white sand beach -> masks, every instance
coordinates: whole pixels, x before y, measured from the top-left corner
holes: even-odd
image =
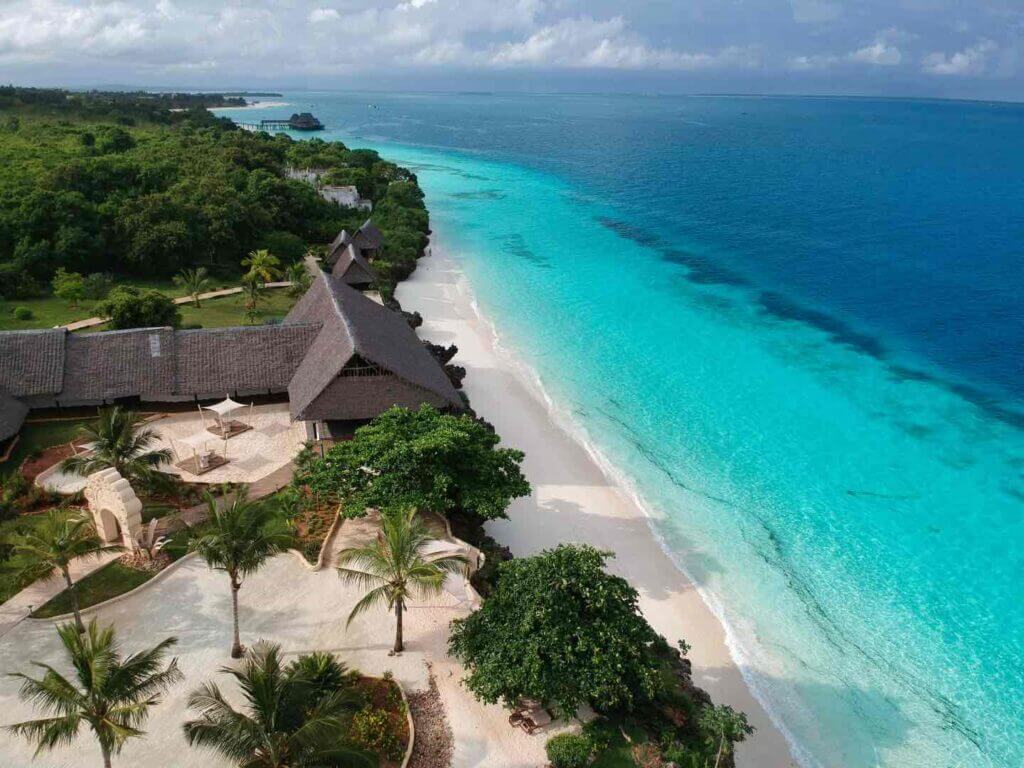
[[[492,524],[490,532],[517,555],[528,555],[561,542],[588,543],[617,554],[609,566],[640,590],[642,610],[655,629],[674,642],[684,637],[690,644],[695,682],[707,690],[715,700],[745,712],[758,732],[737,749],[737,764],[743,768],[777,768],[797,765],[787,742],[750,690],[727,648],[724,628],[689,581],[660,548],[642,508],[628,492],[607,475],[586,448],[558,424],[543,395],[499,346],[491,325],[476,310],[471,289],[455,255],[445,253],[435,242],[432,256],[423,259],[412,277],[398,286],[397,295],[406,311],[418,310],[426,320],[419,333],[435,343],[458,345],[456,363],[467,368],[465,389],[478,413],[494,424],[506,444],[525,451],[524,470],[533,487],[533,494],[512,504],[508,520]]]

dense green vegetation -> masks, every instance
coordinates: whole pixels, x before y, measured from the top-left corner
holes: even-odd
[[[322,457],[309,448],[297,457],[296,486],[319,498],[335,501],[346,516],[360,516],[369,508],[397,511],[413,508],[445,513],[465,512],[483,520],[505,517],[509,502],[529,494],[531,488],[519,468],[524,456],[520,450],[499,447],[500,439],[487,425],[465,414],[444,414],[426,404],[416,411],[395,406],[355,432],[354,439],[338,443]]]
[[[0,298],[15,300],[51,294],[57,269],[86,276],[105,273],[168,279],[185,267],[206,266],[214,276],[236,275],[241,258],[256,248],[278,248],[285,259],[295,259],[300,245],[328,243],[342,227],[358,228],[366,214],[324,201],[311,185],[284,177],[287,167],[322,167],[334,174],[353,174],[375,206],[374,219],[387,238],[380,268],[385,289],[412,270],[426,242],[427,214],[414,175],[366,150],[350,150],[338,142],[296,142],[284,134],[272,135],[244,131],[202,109],[171,113],[161,100],[10,88],[0,89]]]

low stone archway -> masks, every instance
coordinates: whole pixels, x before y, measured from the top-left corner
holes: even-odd
[[[118,542],[128,550],[135,550],[136,540],[142,529],[141,513],[142,505],[128,480],[122,477],[116,469],[108,468],[92,474],[88,476],[84,493],[99,537],[106,542]]]

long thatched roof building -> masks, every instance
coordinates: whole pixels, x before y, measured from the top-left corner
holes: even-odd
[[[368,420],[394,405],[416,407],[426,402],[440,408],[462,409],[464,403],[444,371],[400,314],[381,306],[331,275],[322,272],[280,325],[174,331],[170,328],[149,328],[76,335],[63,329],[0,332],[0,442],[17,432],[30,408],[104,405],[127,400],[159,403],[287,392],[293,419],[311,422]]]

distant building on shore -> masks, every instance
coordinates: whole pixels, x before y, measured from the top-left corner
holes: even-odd
[[[325,199],[342,206],[368,211],[372,209],[372,202],[360,197],[357,187],[353,185],[340,186],[328,185],[324,185],[319,188],[320,195]]]

